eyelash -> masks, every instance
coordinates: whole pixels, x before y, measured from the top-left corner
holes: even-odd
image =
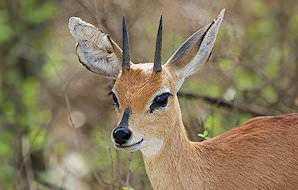
[[[168,97],[173,95],[169,93],[164,93],[160,95],[159,95],[154,98],[153,102],[150,106],[150,113],[153,113],[154,110],[162,107],[166,107],[168,103]],[[114,103],[114,107],[115,105],[118,109],[120,105],[119,104],[117,96],[116,96],[112,91],[108,94],[112,96]]]
[[[153,102],[150,106],[150,113],[153,113],[154,110],[162,107],[166,107],[168,103],[168,97],[172,95],[169,93],[164,93],[160,95],[159,95],[154,98]]]
[[[111,91],[111,92],[108,94],[112,96],[114,103],[113,102],[114,106],[116,106],[118,108],[119,108],[119,104],[118,99],[115,94]]]

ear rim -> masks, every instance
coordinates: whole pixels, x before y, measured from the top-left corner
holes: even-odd
[[[76,41],[76,46],[75,51],[80,63],[86,68],[90,71],[96,74],[99,74],[107,78],[116,79],[119,75],[122,69],[122,50],[119,46],[110,36],[110,35],[105,33],[93,25],[89,23],[85,22],[85,21],[78,17],[70,17],[68,26],[71,34]],[[89,57],[90,56],[94,56],[93,62],[88,61],[88,59],[84,53],[90,53]],[[75,28],[79,26],[82,27],[86,27],[87,32],[82,32]],[[84,47],[84,43],[89,43],[88,46]],[[134,63],[130,61],[130,65]],[[100,55],[102,57],[96,57]],[[99,45],[98,43],[103,43]],[[82,45],[82,47],[79,46]]]
[[[225,9],[222,9],[217,17],[209,24],[200,29],[194,33],[188,38],[182,44],[173,54],[168,60],[164,66],[164,67],[168,69],[173,76],[174,74],[174,78],[177,78],[177,93],[182,85],[185,79],[197,71],[200,67],[202,65],[208,61],[212,52],[217,36],[220,27],[224,17]],[[192,50],[196,52],[194,56],[190,58],[183,56],[188,53],[192,53]],[[191,49],[199,42],[198,50]],[[182,61],[185,64],[181,64]]]

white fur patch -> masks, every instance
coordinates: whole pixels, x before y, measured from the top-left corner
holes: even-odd
[[[153,71],[153,65],[155,64],[151,63],[139,63],[141,64],[137,64],[131,65],[131,68],[138,68],[142,70],[145,74],[147,74]]]
[[[151,157],[157,155],[160,151],[162,147],[163,143],[163,140],[155,139],[151,139],[151,140],[146,142],[146,141],[143,142],[144,144],[141,149],[142,155],[145,157]]]

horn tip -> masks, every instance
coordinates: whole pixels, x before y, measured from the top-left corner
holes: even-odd
[[[126,24],[126,17],[124,15],[122,18],[122,26],[124,27]]]
[[[122,60],[122,69],[125,70],[129,70],[130,68],[130,61],[129,48],[129,44],[128,33],[127,29],[125,16],[123,16],[122,24],[123,40],[122,38],[123,42],[123,46],[122,49],[123,47]]]
[[[161,14],[160,19],[160,26],[164,25],[163,24],[163,19]]]

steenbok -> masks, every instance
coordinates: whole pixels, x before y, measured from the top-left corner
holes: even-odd
[[[162,36],[162,19],[161,17],[157,35],[154,63],[147,63],[135,64],[130,61],[128,33],[125,18],[123,18],[123,50],[106,34],[92,25],[83,21],[79,18],[71,17],[69,21],[70,32],[77,41],[76,52],[81,63],[89,70],[115,80],[112,92],[115,108],[117,125],[112,133],[112,140],[117,149],[131,152],[140,150],[144,160],[147,173],[154,189],[205,190],[242,190],[273,189],[298,190],[298,113],[271,117],[257,117],[217,137],[201,142],[192,142],[188,139],[184,129],[177,93],[186,78],[198,70],[199,66],[207,62],[212,50],[216,37],[224,16],[224,10],[222,10],[217,18],[209,24],[191,35],[169,59],[163,66],[161,62]]]

